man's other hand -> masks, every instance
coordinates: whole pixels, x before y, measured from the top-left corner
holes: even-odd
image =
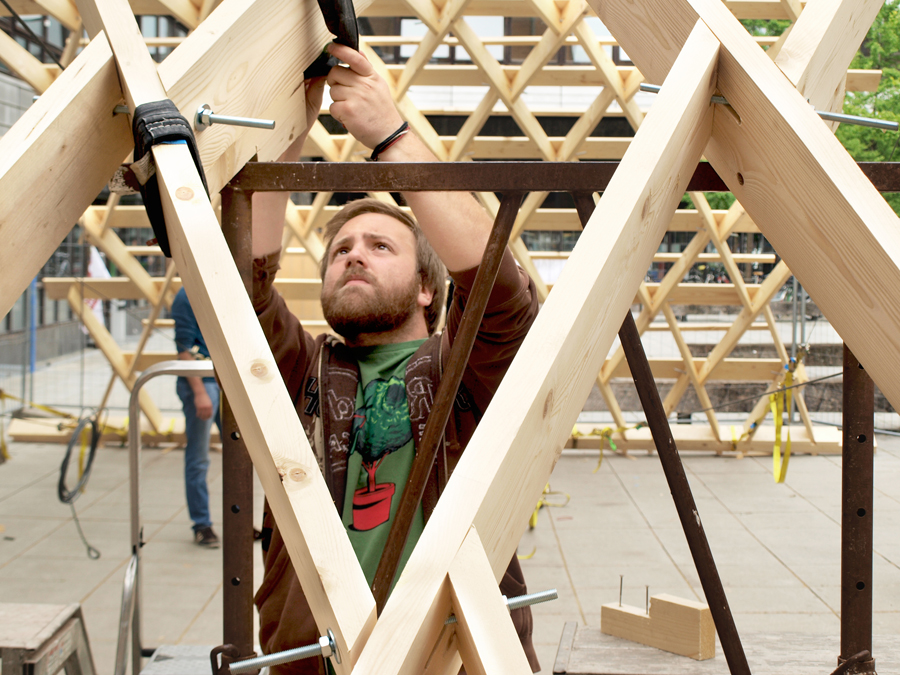
[[[214,412],[211,400],[204,387],[203,393],[195,392],[194,403],[197,417],[202,420],[208,420],[212,418]]]
[[[348,66],[335,66],[330,70],[327,80],[333,102],[329,109],[332,117],[343,125],[351,135],[368,147],[373,149],[398,129],[404,121],[395,108],[390,89],[387,84],[377,73],[364,55],[344,45],[332,43],[327,48],[330,54],[344,62]]]

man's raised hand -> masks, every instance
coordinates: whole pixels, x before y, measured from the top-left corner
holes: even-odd
[[[329,107],[332,117],[339,122],[358,140],[370,148],[374,148],[397,130],[404,120],[396,110],[388,85],[377,73],[364,55],[344,45],[333,43],[328,46],[328,52],[348,65],[332,67],[327,79],[333,104]]]

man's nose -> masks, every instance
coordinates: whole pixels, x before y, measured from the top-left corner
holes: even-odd
[[[348,267],[356,265],[365,266],[365,258],[363,250],[360,246],[353,246],[348,252],[345,260]]]

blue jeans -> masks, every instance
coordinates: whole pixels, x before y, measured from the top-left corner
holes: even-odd
[[[211,431],[213,420],[221,431],[219,407],[219,388],[215,381],[204,381],[204,385],[211,400],[215,413],[212,419],[202,420],[197,417],[193,391],[186,378],[178,377],[175,389],[182,402],[185,419],[186,444],[185,449],[185,479],[186,497],[189,514],[195,531],[211,526],[208,491],[206,479],[209,465],[209,448]]]

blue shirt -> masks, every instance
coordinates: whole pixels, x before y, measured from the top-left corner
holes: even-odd
[[[210,359],[210,354],[183,286],[177,293],[172,303],[171,310],[171,317],[175,322],[175,339],[176,349],[180,353],[184,352],[193,353],[196,346],[196,356],[200,359]],[[203,381],[214,381],[214,377],[206,377]]]

